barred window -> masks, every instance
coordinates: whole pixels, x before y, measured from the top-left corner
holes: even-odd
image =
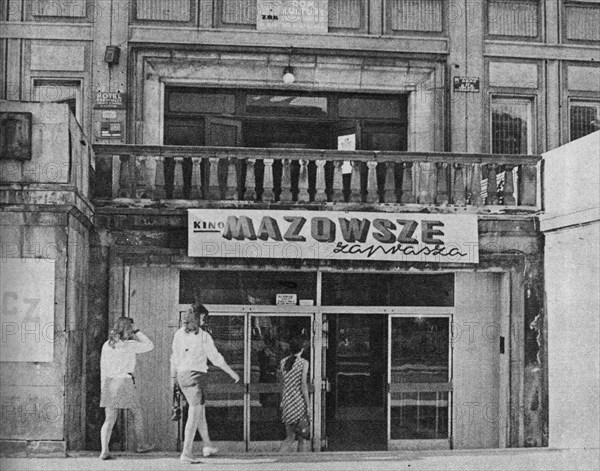
[[[600,102],[574,101],[570,103],[570,141],[575,140],[600,129]]]
[[[531,153],[532,142],[531,135],[532,130],[531,119],[531,101],[527,99],[499,98],[493,98],[491,105],[491,149],[492,153],[512,154],[524,154]]]

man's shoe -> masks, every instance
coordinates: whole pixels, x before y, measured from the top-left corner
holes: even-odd
[[[180,457],[180,461],[181,463],[190,464],[196,464],[201,463],[201,460],[192,456],[184,455],[182,454]]]
[[[214,447],[206,446],[204,447],[203,448],[203,455],[204,457],[208,457],[217,453],[218,453],[218,449]]]
[[[147,445],[142,445],[137,448],[136,452],[139,453],[146,453],[151,451],[155,449],[155,445],[153,444],[145,444]]]
[[[110,460],[114,459],[113,456],[108,453],[101,453],[99,457],[102,460]]]

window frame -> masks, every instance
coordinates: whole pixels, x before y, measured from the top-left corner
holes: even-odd
[[[561,0],[560,5],[560,16],[561,42],[565,44],[596,45],[600,45],[600,38],[596,40],[590,39],[572,39],[568,38],[568,18],[569,14],[568,9],[573,6],[591,9],[600,9],[600,0],[594,1]]]
[[[493,140],[493,122],[494,102],[502,101],[503,102],[513,102],[522,104],[525,103],[528,105],[527,128],[527,153],[515,155],[530,155],[535,154],[537,147],[536,143],[537,135],[535,124],[537,122],[535,113],[536,97],[533,95],[527,94],[520,94],[512,93],[508,94],[502,93],[491,93],[489,103],[488,126],[488,143],[490,153],[494,153]]]
[[[383,9],[383,26],[384,35],[389,36],[410,36],[443,37],[448,35],[449,11],[449,0],[439,0],[442,4],[442,13],[441,24],[442,26],[440,31],[404,30],[392,30],[392,16],[391,12],[393,0],[381,0],[383,3],[382,7]]]
[[[362,147],[363,128],[365,124],[377,122],[386,125],[397,125],[401,140],[408,147],[408,116],[409,112],[408,99],[408,94],[402,93],[394,94],[384,93],[338,93],[316,92],[279,89],[255,89],[251,88],[241,90],[226,88],[213,88],[169,86],[165,90],[163,122],[163,134],[166,141],[166,131],[170,119],[180,120],[185,119],[204,119],[208,116],[237,119],[241,122],[253,120],[282,120],[300,122],[315,123],[315,121],[331,123],[350,122],[354,123],[357,135],[357,148]],[[327,116],[317,118],[313,116],[287,116],[252,114],[247,113],[246,108],[247,96],[256,94],[263,95],[312,96],[328,97]],[[180,112],[169,110],[169,92],[192,92],[219,93],[235,93],[235,112],[232,114]],[[400,100],[400,114],[399,119],[363,117],[340,117],[338,113],[338,99],[347,97],[356,98],[367,98],[372,97],[394,99]],[[242,142],[242,146],[246,145]]]
[[[494,34],[490,33],[489,23],[490,17],[490,4],[493,2],[499,2],[502,0],[485,0],[484,5],[484,14],[483,18],[484,22],[483,26],[485,38],[492,40],[512,41],[543,42],[545,38],[544,21],[545,12],[543,7],[544,3],[543,0],[518,0],[522,3],[537,3],[537,18],[536,20],[537,36],[511,35]]]
[[[31,78],[31,99],[33,100],[36,95],[37,86],[40,84],[47,85],[57,84],[65,86],[68,85],[76,85],[77,89],[75,98],[76,102],[76,110],[75,117],[80,125],[84,127],[84,107],[85,105],[83,101],[83,79],[75,77],[74,78],[68,77],[54,77],[36,76]],[[45,103],[60,103],[55,101],[45,101]]]
[[[574,105],[579,104],[590,103],[595,105],[597,112],[597,117],[600,121],[600,98],[595,99],[591,98],[584,98],[576,96],[569,96],[568,100],[567,121],[568,131],[567,137],[569,142],[576,140],[572,136],[572,131],[571,110]],[[599,128],[589,133],[583,135],[577,138],[578,139],[600,130],[600,126]]]

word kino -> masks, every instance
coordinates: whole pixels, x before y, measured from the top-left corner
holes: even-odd
[[[440,262],[455,263],[478,263],[478,236],[476,215],[439,215],[339,212],[327,212],[264,210],[206,210],[194,209],[188,211],[188,255],[195,257],[278,258]]]

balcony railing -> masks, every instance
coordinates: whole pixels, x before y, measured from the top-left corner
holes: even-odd
[[[254,148],[121,145],[95,145],[96,163],[95,200],[122,198],[147,199],[231,200],[261,202],[302,203],[323,203],[328,202],[457,205],[497,205],[535,208],[539,156],[410,152],[357,151]]]

